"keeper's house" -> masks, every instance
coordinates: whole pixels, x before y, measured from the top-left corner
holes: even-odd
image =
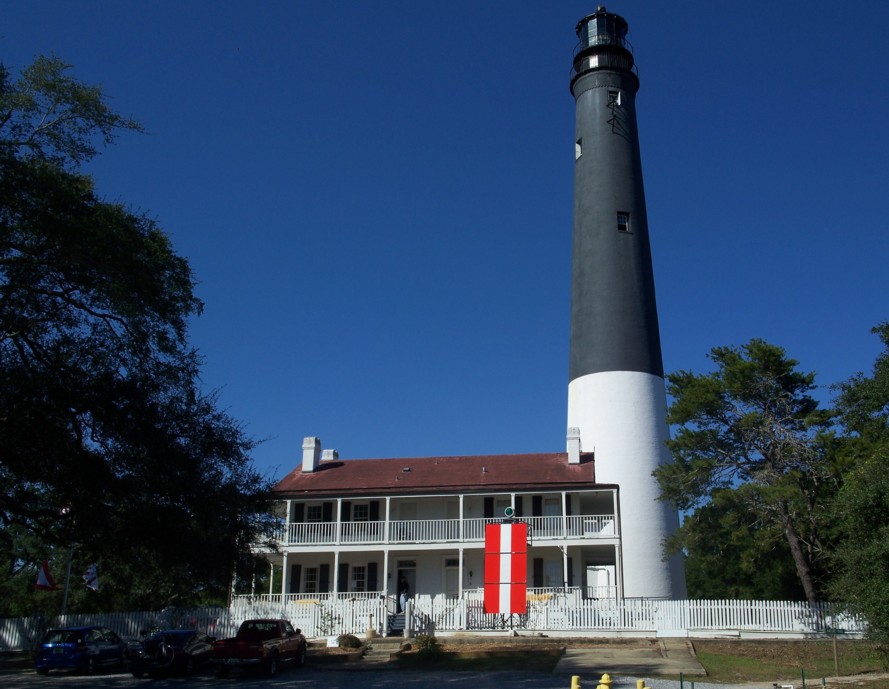
[[[568,453],[393,459],[340,460],[335,450],[322,451],[319,438],[305,438],[302,463],[275,486],[283,524],[276,538],[279,551],[265,553],[272,567],[283,570],[281,589],[267,592],[283,602],[332,598],[397,598],[402,575],[408,583],[410,594],[476,599],[482,597],[485,523],[500,522],[511,507],[516,518],[529,523],[528,594],[569,593],[578,598],[621,599],[620,530],[618,486],[596,484],[592,454],[581,454],[578,438],[570,438]]]

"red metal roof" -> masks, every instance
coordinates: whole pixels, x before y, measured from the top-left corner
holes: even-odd
[[[334,460],[322,461],[314,472],[303,472],[300,465],[283,478],[272,490],[280,497],[330,496],[388,494],[442,494],[543,489],[547,490],[589,488],[595,485],[593,453],[581,453],[581,464],[568,465],[566,452],[535,454]]]

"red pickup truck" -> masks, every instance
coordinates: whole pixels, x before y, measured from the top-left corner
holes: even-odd
[[[280,663],[290,660],[297,666],[305,664],[307,643],[300,629],[294,629],[289,621],[280,619],[252,619],[242,622],[235,637],[214,642],[211,655],[211,662],[217,666],[217,676],[227,677],[233,667],[262,667],[269,676],[277,674]]]

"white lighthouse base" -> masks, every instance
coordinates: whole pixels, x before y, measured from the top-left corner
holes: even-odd
[[[657,467],[670,461],[670,453],[665,443],[668,437],[665,387],[663,378],[648,373],[617,371],[585,375],[570,382],[568,400],[568,428],[579,428],[582,452],[594,452],[596,483],[619,485],[623,594],[626,598],[685,598],[686,592],[683,566],[678,554],[663,562],[663,542],[679,525],[677,512],[668,504],[658,500],[659,487],[652,473]]]

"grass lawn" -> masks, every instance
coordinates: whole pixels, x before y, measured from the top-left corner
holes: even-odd
[[[708,681],[721,682],[736,682],[773,681],[777,678],[795,681],[794,685],[801,685],[803,670],[806,676],[807,684],[820,685],[821,678],[836,676],[833,643],[831,639],[815,640],[697,640],[693,642],[698,659],[708,672]],[[855,640],[839,640],[837,644],[837,663],[840,675],[857,675],[869,673],[882,673],[887,671],[884,659],[871,643]]]
[[[687,682],[735,683],[762,682],[765,688],[778,681],[801,688],[804,670],[807,686],[816,689],[821,686],[821,677],[835,677],[834,645],[832,639],[800,640],[771,640],[692,640],[697,657],[708,673],[706,678],[686,678]],[[485,671],[512,670],[551,673],[561,655],[560,646],[570,647],[608,645],[609,641],[588,639],[542,639],[532,644],[502,640],[480,648],[480,644],[457,644],[444,639],[441,644],[443,653],[435,661],[418,658],[415,652],[403,654],[398,664],[404,668],[434,667],[438,670],[462,670]],[[889,672],[884,659],[870,642],[856,640],[838,640],[836,648],[840,676],[855,675],[854,683],[847,683],[842,686],[868,689],[889,689],[889,679],[867,676]],[[623,643],[642,644],[657,644],[654,640],[637,640]],[[841,682],[829,681],[828,686],[835,689]]]

